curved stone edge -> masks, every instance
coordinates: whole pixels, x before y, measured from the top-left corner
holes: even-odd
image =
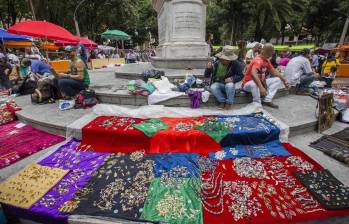
[[[115,74],[115,78],[120,79],[126,79],[131,80],[142,79],[143,77],[141,73],[137,73],[119,72],[118,71],[113,74]],[[171,81],[172,81],[176,79],[185,79],[185,75],[174,75],[168,76],[164,75]],[[204,75],[196,75],[197,78],[202,79],[204,78]]]
[[[128,105],[137,106],[141,106],[148,105],[147,97],[137,95],[133,95],[128,93],[120,93],[100,92],[96,92],[98,98],[101,103],[109,104]],[[164,101],[159,104],[171,107],[186,107],[190,106],[190,99],[187,95],[183,95],[175,98]],[[245,104],[252,102],[252,98],[250,94],[238,93],[235,98],[235,104]],[[201,107],[210,107],[216,105],[216,101],[211,93],[209,101],[205,103],[201,103]],[[279,90],[275,97],[277,98],[288,95],[289,91],[285,89],[281,89],[283,90]]]
[[[18,112],[16,112],[16,115],[19,121],[28,125],[34,128],[51,133],[57,135],[64,137],[66,137],[66,126],[62,125],[58,125],[46,122],[41,121],[37,119],[36,120],[30,117],[22,115],[22,114]]]

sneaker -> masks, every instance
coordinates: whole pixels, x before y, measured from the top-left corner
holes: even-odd
[[[262,105],[263,105],[276,109],[280,108],[279,107],[279,106],[271,102],[264,102],[263,100]]]
[[[224,109],[225,110],[231,110],[232,108],[232,104],[227,104],[229,103],[225,104]]]

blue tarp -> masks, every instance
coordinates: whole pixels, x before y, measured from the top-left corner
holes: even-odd
[[[26,36],[22,36],[9,33],[5,30],[0,28],[0,40],[3,41],[31,41],[32,39],[32,37]]]

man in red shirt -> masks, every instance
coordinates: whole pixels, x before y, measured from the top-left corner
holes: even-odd
[[[285,78],[274,68],[268,59],[271,58],[274,51],[273,45],[267,42],[264,46],[260,55],[257,56],[249,65],[244,75],[243,83],[242,85],[244,90],[252,93],[253,98],[253,102],[257,102],[270,107],[275,108],[279,107],[272,102],[273,98],[277,92],[278,89],[282,87],[281,83],[283,83],[287,89],[289,85]],[[273,77],[267,78],[266,75],[267,70]],[[263,101],[261,101],[261,97],[264,97]]]

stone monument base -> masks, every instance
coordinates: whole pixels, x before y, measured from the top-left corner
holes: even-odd
[[[156,68],[160,68],[177,69],[184,69],[188,68],[197,69],[205,69],[207,66],[208,61],[209,63],[210,58],[191,58],[185,59],[187,58],[173,59],[166,59],[158,57],[152,57],[151,60],[152,65]]]

